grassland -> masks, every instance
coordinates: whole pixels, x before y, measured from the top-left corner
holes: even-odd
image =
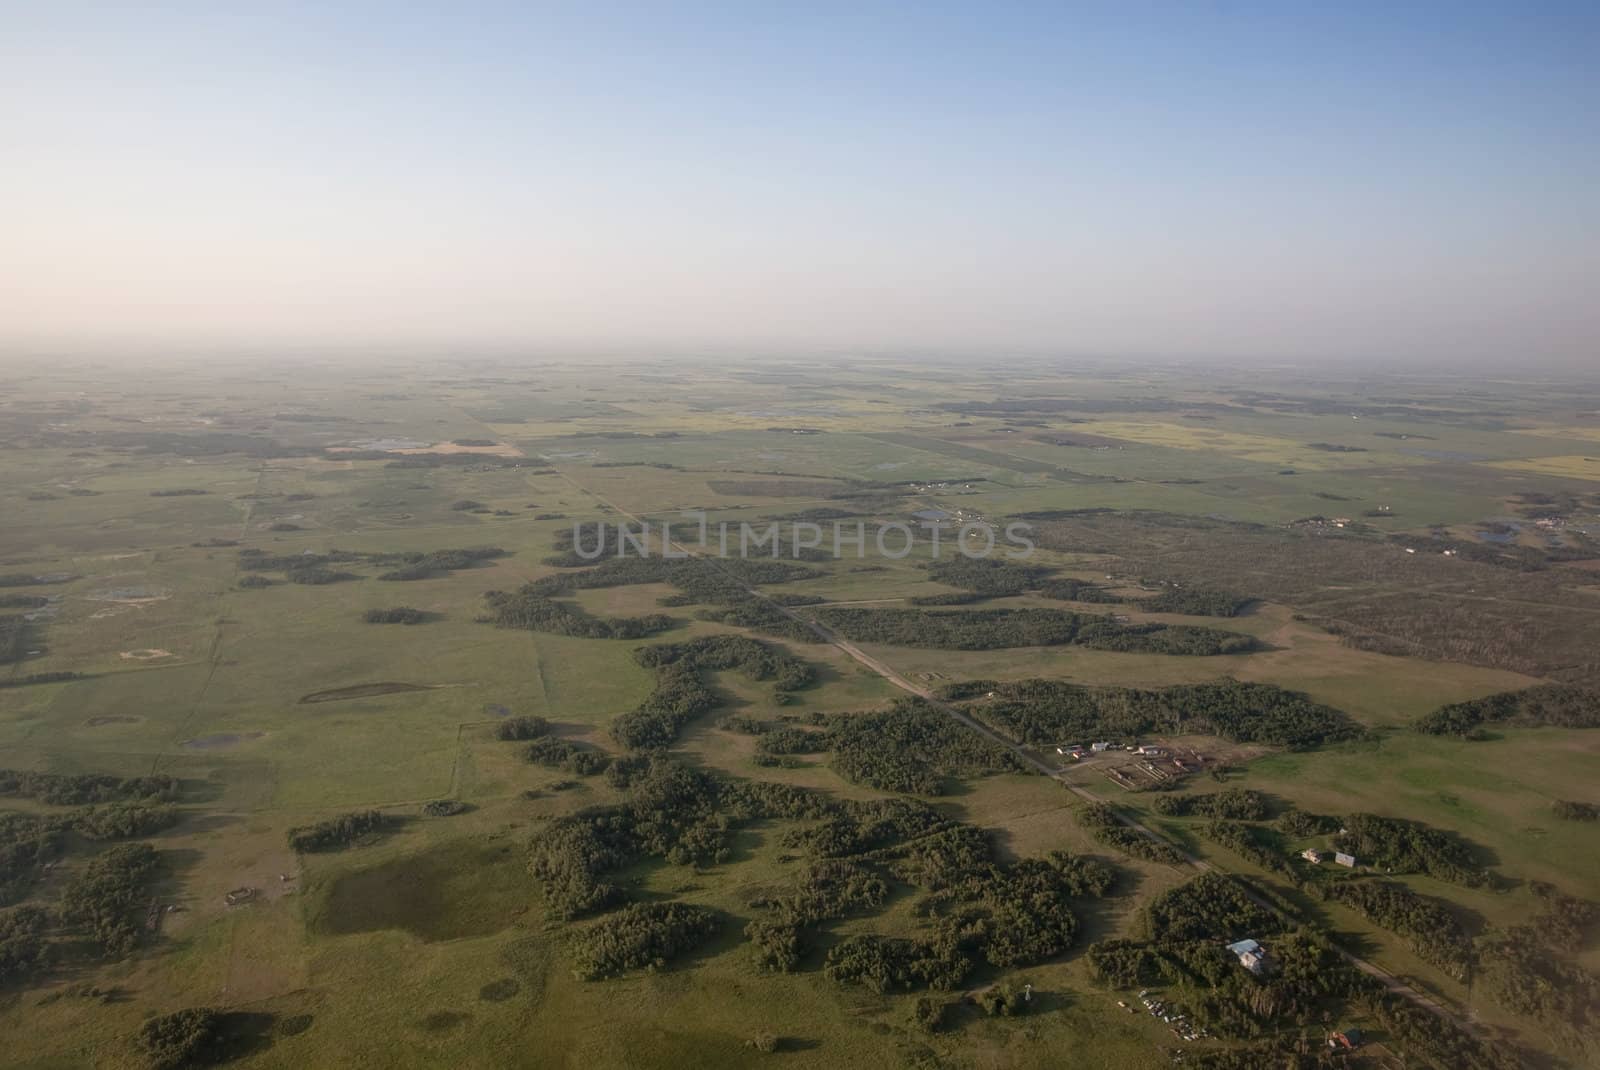
[[[727,860],[703,868],[644,857],[619,873],[630,896],[710,907],[726,918],[720,937],[670,968],[597,983],[573,979],[567,925],[553,920],[523,862],[526,840],[555,819],[620,798],[608,781],[530,764],[494,731],[509,716],[545,717],[556,737],[615,752],[607,726],[657,685],[629,642],[500,629],[482,621],[484,596],[555,573],[543,560],[572,521],[703,511],[734,524],[824,507],[910,524],[930,508],[1000,523],[1021,513],[1105,508],[1110,518],[1043,520],[1039,564],[1136,593],[1141,578],[1211,583],[1263,601],[1242,617],[1215,620],[1017,596],[986,600],[984,608],[1045,606],[1244,631],[1265,644],[1256,654],[1198,658],[1057,648],[949,651],[864,644],[864,652],[918,685],[1039,677],[1148,687],[1235,677],[1304,691],[1374,729],[1371,739],[1303,753],[1250,752],[1228,780],[1312,811],[1403,816],[1460,834],[1509,882],[1497,891],[1405,881],[1452,904],[1478,933],[1527,920],[1533,879],[1600,899],[1594,825],[1554,819],[1553,799],[1591,800],[1600,739],[1574,729],[1508,729],[1481,743],[1412,734],[1409,722],[1444,703],[1600,672],[1590,640],[1600,609],[1583,557],[1600,531],[1592,479],[1575,460],[1600,430],[1576,403],[1588,388],[1531,388],[1513,399],[1426,379],[1389,382],[1381,402],[1359,387],[1242,375],[1204,381],[1039,367],[993,370],[845,361],[799,374],[776,369],[421,368],[332,374],[222,367],[119,379],[72,367],[27,370],[0,403],[0,573],[66,579],[4,588],[50,599],[30,613],[27,652],[0,680],[69,672],[73,679],[0,688],[0,768],[180,777],[182,821],[149,839],[166,859],[155,897],[173,907],[135,954],[109,963],[81,961],[0,991],[7,1066],[130,1066],[126,1040],[148,1014],[201,1004],[273,1017],[238,1066],[751,1066],[757,1034],[782,1037],[782,1066],[1052,1066],[1093,1036],[1096,1065],[1134,1070],[1169,1066],[1170,1034],[1092,979],[1081,947],[1136,931],[1140,907],[1187,873],[1111,854],[1072,819],[1077,800],[1048,777],[1013,774],[959,781],[933,803],[945,817],[987,830],[1004,860],[1063,850],[1108,858],[1123,874],[1117,896],[1083,907],[1077,948],[1024,970],[980,969],[967,985],[1031,981],[1040,1003],[1027,1018],[991,1018],[963,1003],[940,1034],[914,1026],[911,996],[836,985],[821,973],[821,946],[792,974],[757,973],[741,934],[756,901],[792,879],[787,821],[762,820],[736,830]],[[839,777],[824,754],[764,767],[751,736],[718,725],[729,714],[773,722],[881,708],[902,692],[838,646],[766,637],[815,666],[817,682],[787,699],[733,671],[707,674],[718,707],[687,724],[672,754],[691,767],[866,801],[879,793]],[[418,553],[492,544],[506,555],[420,581],[379,581],[383,567],[357,555],[342,582],[242,587],[241,549],[277,555]],[[1539,1051],[1540,1031],[1430,967],[1390,935],[1337,906],[1315,911],[1354,950]],[[1560,522],[1528,533],[1529,545],[1569,551],[1537,572],[1405,552],[1385,536],[1531,520],[1530,500]],[[769,590],[892,607],[948,588],[929,579],[927,549],[890,561],[869,555],[815,563],[822,575]],[[571,599],[595,617],[669,613],[677,624],[650,643],[741,632],[669,602],[677,588],[649,583],[578,591]],[[1398,603],[1451,605],[1450,648],[1394,654],[1340,637],[1330,619],[1409,638]],[[363,807],[393,817],[388,836],[341,853],[295,856],[286,829]],[[1070,776],[1225,868],[1267,876],[1084,768]],[[921,933],[914,887],[897,884],[881,911],[832,924],[829,935]],[[77,840],[29,894],[49,904],[99,847]],[[458,439],[494,441],[496,453],[436,463],[414,452]],[[416,627],[366,625],[364,612],[402,604],[430,615]],[[1290,524],[1318,515],[1364,523],[1360,542]],[[336,452],[387,440],[424,443],[387,458]],[[1524,634],[1511,651],[1479,638],[1512,617]],[[423,817],[422,804],[447,798],[468,804],[454,817]],[[109,1003],[71,993],[88,982],[121,993]],[[230,908],[223,894],[243,885],[259,895]],[[1147,512],[1221,529],[1142,522]]]

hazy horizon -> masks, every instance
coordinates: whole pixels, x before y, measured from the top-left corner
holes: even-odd
[[[1111,7],[757,10],[715,5],[479,6],[421,13],[381,5],[285,6],[266,13],[62,3],[49,8],[9,6],[0,57],[13,85],[0,109],[8,165],[0,174],[0,355],[301,350],[679,354],[1093,357],[1440,367],[1589,368],[1596,357],[1600,163],[1594,71],[1600,12],[1586,5],[1295,8],[1162,6],[1131,16]]]

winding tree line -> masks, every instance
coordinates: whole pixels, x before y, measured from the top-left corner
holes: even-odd
[[[1203,816],[1236,820],[1261,821],[1270,815],[1266,796],[1254,789],[1230,788],[1222,791],[1208,794],[1169,793],[1158,796],[1152,806],[1155,812],[1164,816]]]
[[[1500,724],[1522,727],[1548,726],[1570,728],[1600,728],[1600,690],[1561,684],[1542,684],[1521,690],[1498,693],[1478,699],[1445,705],[1419,719],[1414,726],[1420,732],[1436,735],[1458,735],[1468,739],[1488,738],[1483,725]]]
[[[390,821],[382,812],[375,810],[364,810],[336,816],[305,826],[291,828],[288,833],[289,846],[298,853],[328,852],[342,850],[385,830]]]
[[[1060,600],[1106,604],[1128,604],[1142,611],[1204,616],[1234,617],[1254,603],[1255,599],[1224,592],[1157,582],[1162,589],[1151,598],[1125,598],[1101,586],[1080,579],[1052,576],[1052,569],[990,558],[971,558],[958,556],[931,563],[928,567],[929,578],[968,591],[970,602],[990,597],[1014,596],[1033,589],[1046,597]],[[946,601],[935,601],[945,596],[926,596],[912,601],[916,604],[954,604]]]
[[[180,790],[179,781],[174,777],[163,775],[124,777],[102,774],[68,774],[0,769],[0,797],[8,796],[33,799],[48,805],[80,805],[121,801],[130,802],[163,802],[177,800]]]
[[[342,570],[336,566],[362,564],[389,568],[376,577],[386,581],[407,581],[431,578],[474,567],[484,562],[508,555],[509,551],[497,547],[487,546],[397,553],[369,553],[332,549],[321,553],[275,554],[255,548],[241,549],[238,555],[238,565],[248,580],[268,572],[279,572],[290,582],[317,585],[357,578],[355,574]],[[261,586],[259,582],[246,584],[242,581],[241,586]]]
[[[1020,742],[1040,747],[1074,739],[1130,739],[1153,732],[1208,732],[1238,743],[1265,743],[1299,750],[1361,737],[1366,730],[1339,710],[1315,702],[1304,694],[1270,685],[1229,680],[1156,689],[1091,687],[1050,679],[1028,679],[1014,682],[974,681],[945,686],[938,694],[947,701],[967,701],[966,711],[996,730]]]
[[[815,677],[813,667],[778,647],[742,636],[705,636],[682,643],[639,647],[634,658],[644,667],[656,669],[656,688],[637,708],[614,719],[610,730],[616,741],[629,750],[667,746],[675,740],[687,721],[714,708],[719,700],[703,679],[703,672],[735,670],[755,681],[770,681],[780,695],[812,685]]]
[[[1098,842],[1136,858],[1155,863],[1176,866],[1184,865],[1187,861],[1183,853],[1166,841],[1146,834],[1123,823],[1114,807],[1106,803],[1098,802],[1086,805],[1075,812],[1076,819]]]
[[[1101,650],[1201,656],[1248,653],[1260,646],[1254,637],[1213,628],[1153,623],[1119,624],[1107,617],[1041,608],[946,611],[913,609],[836,607],[817,609],[816,616],[828,627],[854,641],[939,649],[981,650],[1028,646],[1078,645]]]
[[[581,638],[638,639],[650,636],[673,627],[677,622],[668,615],[658,613],[635,617],[595,618],[574,603],[558,601],[538,593],[535,584],[528,584],[514,592],[489,591],[486,595],[494,625],[504,628],[514,628]]]
[[[1378,880],[1343,880],[1326,885],[1328,897],[1352,908],[1374,924],[1405,937],[1413,950],[1423,959],[1457,980],[1465,982],[1470,977],[1475,956],[1471,938],[1457,917],[1437,901],[1421,896],[1401,883]]]

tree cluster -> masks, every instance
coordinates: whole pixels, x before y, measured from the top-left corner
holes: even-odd
[[[221,1060],[224,1043],[223,1014],[208,1008],[190,1008],[150,1018],[145,1021],[134,1038],[133,1046],[150,1070],[185,1070],[192,1067],[211,1065]]]
[[[433,578],[457,571],[475,567],[484,562],[508,555],[508,551],[497,547],[487,546],[385,555],[373,555],[371,559],[377,564],[397,563],[398,567],[379,574],[377,578],[384,581],[409,581]]]
[[[1343,817],[1343,830],[1335,834],[1334,842],[1341,850],[1354,855],[1364,863],[1399,873],[1423,873],[1440,880],[1469,887],[1477,887],[1488,883],[1488,873],[1473,860],[1471,848],[1453,835],[1418,822],[1360,813]]]
[[[1121,597],[1103,587],[1076,578],[1059,578],[1047,581],[1040,586],[1039,593],[1044,597],[1056,600],[1098,604],[1117,604],[1125,601]]]
[[[1254,603],[1254,599],[1223,591],[1173,586],[1168,586],[1151,598],[1140,600],[1136,605],[1141,611],[1202,616],[1227,617],[1237,616]]]
[[[525,758],[530,762],[551,768],[555,768],[580,776],[589,776],[604,772],[609,762],[608,756],[597,750],[581,747],[574,743],[552,736],[546,735],[534,739],[525,752]]]
[[[1600,805],[1570,800],[1557,800],[1552,805],[1552,810],[1557,817],[1563,820],[1593,822],[1600,818]]]
[[[1283,922],[1275,913],[1257,904],[1237,879],[1216,871],[1208,871],[1156,897],[1144,909],[1142,923],[1151,940],[1158,945],[1191,941],[1229,942],[1244,938],[1260,938],[1283,930]]]
[[[1522,727],[1550,726],[1568,728],[1600,728],[1600,691],[1564,684],[1541,684],[1523,690],[1498,693],[1479,699],[1445,705],[1419,719],[1414,725],[1418,731],[1435,735],[1457,735],[1466,738],[1484,738],[1483,724],[1501,724]]]
[[[618,743],[631,750],[671,745],[689,720],[711,710],[719,701],[702,677],[703,672],[735,670],[756,681],[771,681],[779,694],[810,686],[815,676],[811,666],[780,648],[741,636],[707,636],[681,643],[639,647],[634,656],[641,665],[657,670],[655,690],[637,707],[613,720],[611,731]]]
[[[680,903],[635,903],[602,918],[579,933],[574,942],[575,974],[585,981],[614,976],[632,969],[663,969],[669,961],[700,946],[720,930],[721,918],[708,909]]]
[[[1076,812],[1078,822],[1099,842],[1131,856],[1155,863],[1170,865],[1182,865],[1187,861],[1184,855],[1170,844],[1123,823],[1112,806],[1105,803],[1091,803]]]
[[[1230,788],[1219,792],[1199,795],[1175,793],[1159,795],[1153,803],[1154,812],[1167,816],[1202,816],[1235,820],[1257,821],[1264,820],[1270,815],[1266,797],[1256,789]]]
[[[60,905],[60,913],[63,920],[87,932],[105,955],[111,957],[126,955],[136,946],[148,897],[147,885],[159,866],[159,854],[146,843],[115,845],[88,861],[82,870],[64,890]]]
[[[0,990],[27,980],[44,968],[48,960],[48,946],[45,938],[51,922],[48,912],[41,908],[29,905],[0,911]]]
[[[1457,917],[1437,901],[1421,896],[1401,883],[1375,880],[1343,880],[1325,886],[1328,897],[1353,909],[1378,926],[1403,936],[1419,957],[1464,983],[1470,976],[1475,957],[1471,939]]]
[[[1294,877],[1290,864],[1280,845],[1274,842],[1263,842],[1263,837],[1272,837],[1272,833],[1268,830],[1225,819],[1214,819],[1201,827],[1201,833],[1208,839],[1225,847],[1269,872]]]
[[[365,623],[380,624],[392,624],[413,625],[425,622],[429,617],[424,611],[411,607],[397,607],[368,609],[363,616]]]
[[[175,778],[164,774],[126,778],[102,774],[66,774],[0,769],[0,797],[7,796],[33,799],[49,805],[77,805],[121,801],[159,802],[175,800],[179,794],[179,781]]]
[[[943,791],[943,778],[973,776],[1025,770],[1013,754],[918,698],[900,699],[887,710],[838,715],[828,719],[827,742],[832,751],[831,765],[845,779],[887,791],[939,796]]]
[[[526,741],[548,734],[550,726],[546,718],[535,716],[517,716],[502,721],[496,725],[495,736],[499,741]]]
[[[986,681],[948,686],[939,692],[946,700],[973,700],[967,711],[998,731],[1028,745],[1043,746],[1075,739],[1130,739],[1157,731],[1171,733],[1200,732],[1218,735],[1233,742],[1252,742],[1302,749],[1361,737],[1364,730],[1343,712],[1315,702],[1302,693],[1271,685],[1230,680],[1157,689],[1091,687],[1050,679],[1027,679],[1002,683]]]
[[[828,627],[854,641],[939,649],[983,650],[1018,647],[1074,644],[1102,650],[1202,656],[1250,652],[1259,646],[1252,636],[1209,628],[1154,623],[1118,624],[1109,618],[1041,608],[935,611],[915,609],[882,609],[835,606],[817,610],[818,618]]]
[[[638,639],[650,636],[673,627],[677,622],[666,614],[649,614],[637,617],[595,618],[574,603],[552,599],[536,593],[533,585],[529,584],[515,592],[487,592],[492,621],[499,627],[520,629],[581,638],[610,639]]]
[[[375,809],[348,813],[320,821],[308,826],[291,828],[288,833],[289,846],[298,853],[328,852],[342,850],[384,830],[390,822],[382,812]]]
[[[986,597],[1017,595],[1037,586],[1049,574],[1050,569],[991,558],[968,558],[964,554],[931,562],[927,569],[930,579]]]

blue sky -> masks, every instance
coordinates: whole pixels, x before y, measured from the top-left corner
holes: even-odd
[[[16,344],[477,344],[554,350],[1133,354],[1284,359],[1593,361],[1600,323],[1591,294],[1600,266],[1600,7],[1591,5],[1355,4],[882,5],[76,4],[0,4],[0,336]]]

